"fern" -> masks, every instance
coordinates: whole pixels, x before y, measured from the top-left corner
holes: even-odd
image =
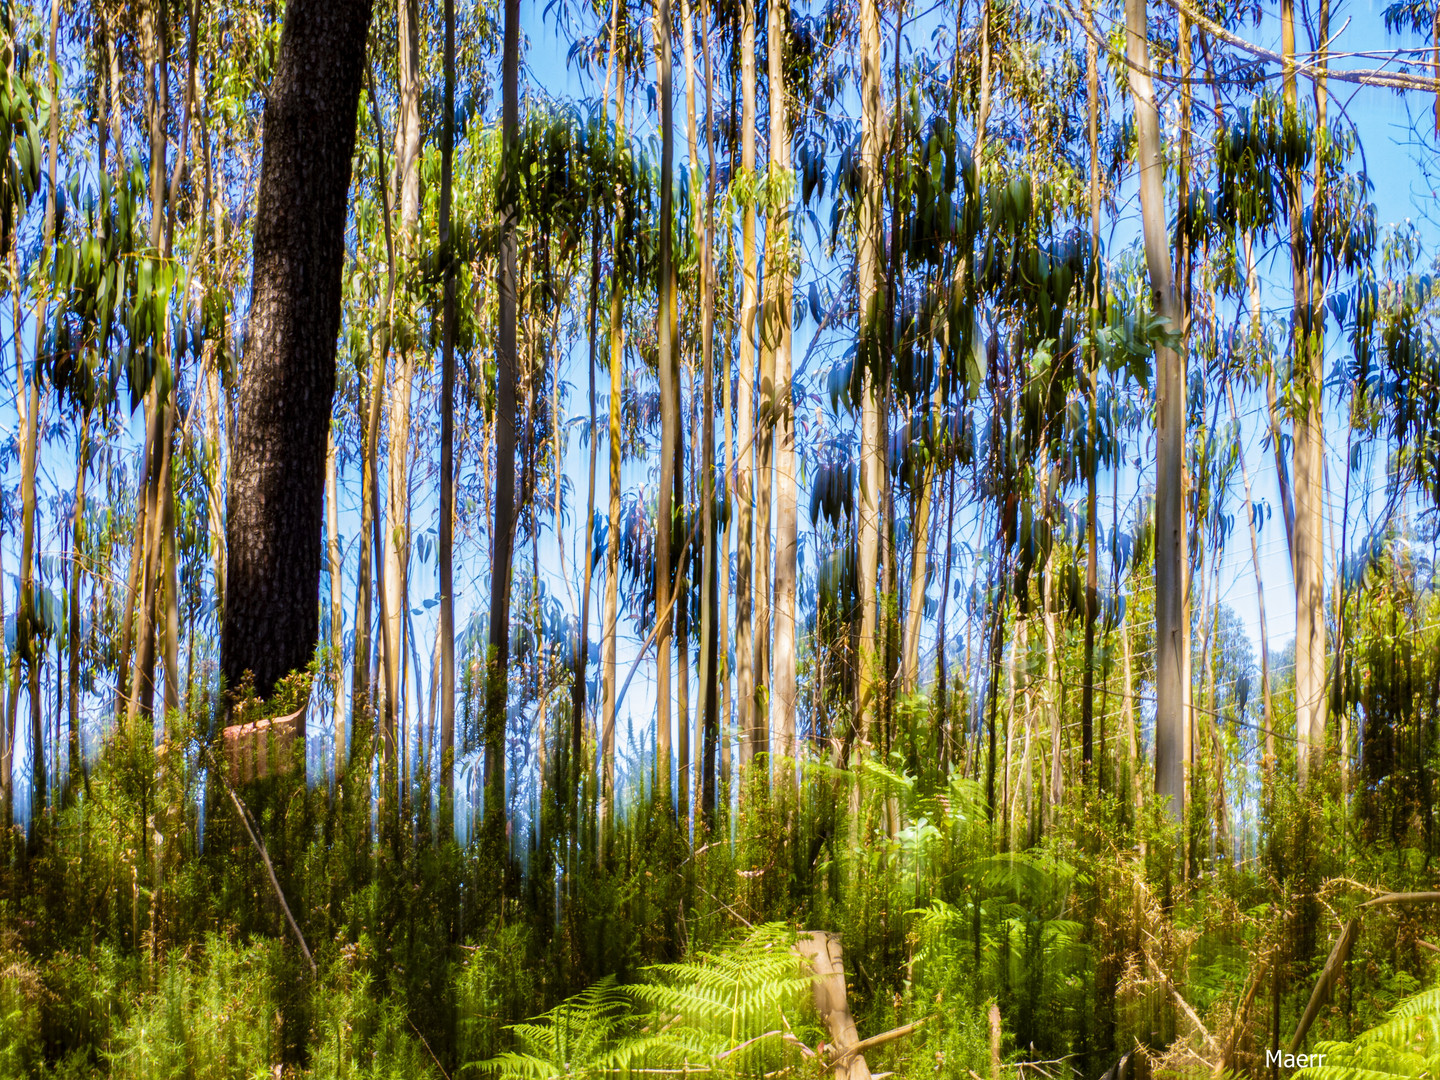
[[[1324,1064],[1310,1066],[1296,1073],[1297,1080],[1408,1080],[1440,1076],[1440,985],[1407,999],[1395,1008],[1385,1020],[1348,1043],[1326,1042],[1319,1043],[1311,1056],[1324,1055]]]
[[[494,1077],[534,1080],[563,1077],[587,1078],[614,1075],[647,1062],[653,1058],[670,1057],[666,1039],[637,1031],[632,1000],[625,988],[617,986],[613,976],[607,976],[533,1021],[508,1026],[519,1048],[470,1065]]]
[[[790,1014],[796,1014],[812,983],[793,949],[794,933],[780,923],[756,927],[747,937],[719,953],[704,953],[691,962],[651,967],[657,981],[634,988],[634,993],[662,1017],[670,1019],[678,1036],[683,1032],[689,1046],[736,1070],[762,1069],[777,1058],[779,1046],[793,1030]]]
[[[653,982],[622,988],[609,976],[532,1021],[508,1027],[517,1049],[468,1066],[503,1080],[549,1080],[560,1077],[593,1078],[623,1076],[636,1069],[722,1071],[734,1075],[760,1073],[783,1056],[782,1045],[793,1030],[787,1012],[796,1012],[810,983],[792,949],[793,934],[780,925],[760,927],[729,949],[701,955],[691,962],[651,967]]]

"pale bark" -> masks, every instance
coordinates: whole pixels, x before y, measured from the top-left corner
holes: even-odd
[[[455,67],[455,21],[454,0],[444,0],[443,117],[441,132],[441,178],[439,239],[445,261],[443,285],[440,462],[440,518],[438,530],[439,621],[438,638],[440,749],[438,765],[440,776],[439,824],[442,838],[453,836],[455,673],[453,543],[455,504],[455,406],[456,268],[452,240]],[[594,453],[592,441],[591,493],[593,502]],[[593,415],[593,367],[592,363],[592,411]]]
[[[937,371],[931,403],[931,414],[927,421],[926,458],[917,486],[913,503],[913,516],[911,522],[911,551],[909,585],[907,592],[905,625],[902,637],[901,684],[903,692],[912,693],[918,691],[920,642],[923,625],[934,487],[937,481],[944,403],[942,375]]]
[[[1325,475],[1324,464],[1323,387],[1324,364],[1323,251],[1306,254],[1306,244],[1313,244],[1305,225],[1301,197],[1301,178],[1297,170],[1292,179],[1291,237],[1294,296],[1294,349],[1295,409],[1293,439],[1295,526],[1293,551],[1296,606],[1295,693],[1298,783],[1305,788],[1313,758],[1316,765],[1324,754],[1328,699],[1327,693],[1323,523]],[[1326,104],[1324,42],[1321,38],[1320,71],[1315,83],[1317,160],[1311,211],[1318,230],[1323,211],[1324,173],[1318,157],[1325,140]],[[1284,56],[1293,60],[1293,0],[1283,0],[1281,25],[1288,10],[1291,28]],[[1285,83],[1286,106],[1295,107],[1293,68]],[[1321,1],[1322,35],[1328,31],[1328,5]]]
[[[774,645],[771,699],[783,791],[794,787],[793,761],[796,757],[796,610],[798,495],[795,468],[795,417],[791,341],[793,252],[790,203],[777,201],[771,205],[767,231],[767,281],[773,281],[771,315],[775,389],[772,422],[774,429],[774,469],[776,493],[776,537],[774,591]],[[772,178],[789,175],[791,160],[788,99],[784,78],[784,43],[788,34],[789,8],[785,0],[769,0],[770,167]]]
[[[1186,704],[1185,679],[1189,653],[1189,629],[1186,620],[1186,540],[1183,498],[1183,459],[1185,435],[1185,351],[1158,342],[1155,349],[1156,407],[1156,751],[1156,794],[1168,802],[1168,811],[1176,823],[1184,821]],[[1146,260],[1155,308],[1173,334],[1184,331],[1175,287],[1164,198],[1164,169],[1160,146],[1160,126],[1150,74],[1146,0],[1126,0],[1128,76],[1135,106],[1140,191]]]
[[[814,973],[813,994],[815,1007],[830,1036],[829,1041],[839,1052],[834,1062],[835,1080],[870,1080],[871,1074],[863,1053],[859,1051],[860,1037],[848,1002],[842,944],[837,933],[818,931],[799,934],[794,948]]]
[[[859,312],[858,345],[855,362],[862,367],[862,402],[859,491],[857,502],[857,589],[860,603],[854,722],[857,734],[863,739],[867,724],[873,729],[879,721],[877,693],[882,672],[877,636],[879,627],[878,580],[882,524],[881,517],[887,479],[882,410],[883,389],[880,368],[882,299],[880,278],[883,249],[881,142],[884,135],[881,95],[881,63],[880,18],[877,0],[860,0],[861,110],[860,199],[858,209],[857,280]],[[873,731],[868,737],[878,746],[881,741]]]
[[[612,274],[609,337],[609,403],[608,442],[609,455],[606,563],[602,639],[602,716],[601,720],[599,816],[601,855],[603,861],[609,824],[613,816],[615,765],[616,686],[617,658],[619,549],[621,506],[621,477],[623,365],[624,343],[622,317],[623,285],[618,269]],[[618,93],[617,139],[624,138],[624,93]],[[618,244],[621,226],[617,221],[615,261],[619,260]],[[623,69],[619,81],[623,86]]]
[[[1099,469],[1097,412],[1099,359],[1095,341],[1100,315],[1100,191],[1098,128],[1099,92],[1097,44],[1092,32],[1086,34],[1087,129],[1089,150],[1089,177],[1091,278],[1088,283],[1090,300],[1088,312],[1091,330],[1091,343],[1086,360],[1088,400],[1085,465],[1086,487],[1086,511],[1085,528],[1086,568],[1082,705],[1082,762],[1087,783],[1093,756],[1094,671],[1095,624],[1098,614],[1097,474]],[[1093,30],[1092,0],[1083,0],[1083,16],[1088,32]]]
[[[720,695],[717,736],[719,744],[719,782],[717,790],[717,805],[721,792],[728,794],[730,787],[734,732],[731,725],[732,709],[732,691],[729,636],[731,581],[730,542],[736,519],[736,488],[733,468],[735,460],[734,391],[727,357],[718,375],[722,392],[722,421],[721,444],[726,458],[721,464],[721,474],[731,476],[724,492],[732,510],[729,520],[718,538],[717,551],[717,603],[718,623],[716,652]],[[730,230],[726,230],[727,267],[732,263],[733,245]],[[713,192],[713,157],[712,153],[711,186]],[[736,623],[738,629],[738,596]],[[714,305],[712,292],[712,313]]]
[[[413,343],[402,338],[388,386],[388,466],[384,558],[385,616],[383,625],[387,689],[401,686],[404,679],[403,621],[409,606],[408,594],[409,532],[409,468],[411,405],[415,368]],[[419,238],[420,82],[418,0],[397,0],[397,34],[399,107],[395,138],[395,204],[399,213],[397,236],[399,258],[408,261],[418,253]],[[384,711],[385,737],[382,744],[389,761],[397,756],[398,697],[387,691]],[[389,340],[392,347],[398,332],[396,312],[392,308]]]
[[[702,5],[701,20],[702,49],[706,64],[706,145],[709,158],[704,197],[700,197],[700,155],[695,84],[696,64],[690,0],[682,0],[687,100],[687,129],[695,207],[695,230],[700,246],[699,296],[703,395],[701,440],[697,460],[700,471],[699,496],[703,535],[699,672],[701,705],[696,717],[695,821],[712,817],[715,805],[715,755],[717,738],[718,621],[716,612],[718,567],[715,510],[715,380],[713,270],[713,220],[714,176],[708,36],[708,3]]]
[[[655,46],[660,119],[661,155],[657,288],[658,292],[657,325],[661,437],[655,541],[655,608],[658,625],[656,707],[657,798],[667,810],[671,807],[672,777],[671,651],[673,626],[668,613],[670,599],[679,582],[676,572],[674,514],[680,432],[678,350],[675,338],[675,282],[672,262],[674,141],[671,48],[672,25],[670,0],[658,0],[652,25]]]
[[[758,306],[756,256],[756,211],[753,198],[747,198],[742,210],[742,242],[741,257],[742,291],[740,310],[736,435],[733,490],[737,517],[736,612],[736,710],[740,738],[739,765],[743,777],[755,755],[766,748],[759,744],[759,724],[755,708],[755,688],[762,675],[754,670],[755,613],[754,578],[755,546],[753,493],[753,450],[756,439],[754,373],[756,360]],[[741,0],[741,168],[753,187],[756,177],[755,129],[757,124],[755,54],[756,22],[755,0]]]
[[[344,774],[347,741],[343,684],[343,562],[338,527],[338,482],[336,464],[336,432],[332,426],[326,461],[326,521],[328,568],[330,583],[330,660],[335,776],[337,780]]]

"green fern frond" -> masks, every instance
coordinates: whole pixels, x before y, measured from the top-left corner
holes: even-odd
[[[1436,1018],[1440,1018],[1440,984],[1405,1000],[1393,1010],[1392,1015],[1396,1017],[1406,1017],[1426,1015]]]
[[[1317,1045],[1311,1056],[1323,1055],[1323,1064],[1309,1066],[1295,1074],[1298,1080],[1413,1080],[1440,1076],[1440,985],[1408,998],[1394,1009],[1387,1018],[1348,1043],[1328,1042]]]

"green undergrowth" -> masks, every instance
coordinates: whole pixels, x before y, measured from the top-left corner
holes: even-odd
[[[1236,1072],[1256,1075],[1275,1031],[1293,1031],[1340,924],[1365,896],[1345,880],[1410,890],[1434,886],[1420,830],[1369,839],[1330,808],[1338,778],[1323,773],[1308,800],[1281,789],[1249,850],[1180,851],[1177,830],[1147,802],[1137,814],[1126,773],[1054,810],[1036,790],[1011,792],[1012,816],[991,812],[984,781],[962,762],[944,775],[901,752],[845,770],[810,762],[796,784],[766,793],[753,774],[732,805],[693,834],[639,790],[625,799],[603,846],[593,817],[570,822],[565,805],[544,806],[536,837],[498,855],[479,832],[466,844],[440,840],[422,807],[403,820],[370,802],[370,775],[356,766],[334,788],[276,776],[239,789],[316,964],[313,973],[289,929],[261,858],[193,746],[162,755],[119,732],[70,803],[26,837],[10,834],[0,861],[0,1077],[194,1078],[623,1076],[638,1069],[678,1069],[719,1076],[810,1075],[831,1044],[791,945],[804,930],[836,932],[843,944],[847,999],[862,1039],[904,1029],[866,1054],[872,1070],[907,1080],[940,1076],[1100,1075],[1129,1049],[1145,1055],[1156,1075],[1190,1076],[1181,1048],[1209,1054],[1186,1009],[1219,1040],[1233,1033]],[[1330,1045],[1334,1067],[1378,1054],[1360,1033],[1377,1024],[1434,981],[1435,912],[1399,907],[1369,913],[1344,975],[1311,1032],[1310,1046]],[[924,699],[908,704],[904,722],[924,723]],[[1250,993],[1258,959],[1266,961],[1264,993]]]

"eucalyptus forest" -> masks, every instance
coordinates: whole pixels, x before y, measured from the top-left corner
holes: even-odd
[[[0,1078],[952,1077],[967,1080],[1229,1077],[1373,1080],[1440,1074],[1440,7],[1420,0],[287,0],[0,0]]]

